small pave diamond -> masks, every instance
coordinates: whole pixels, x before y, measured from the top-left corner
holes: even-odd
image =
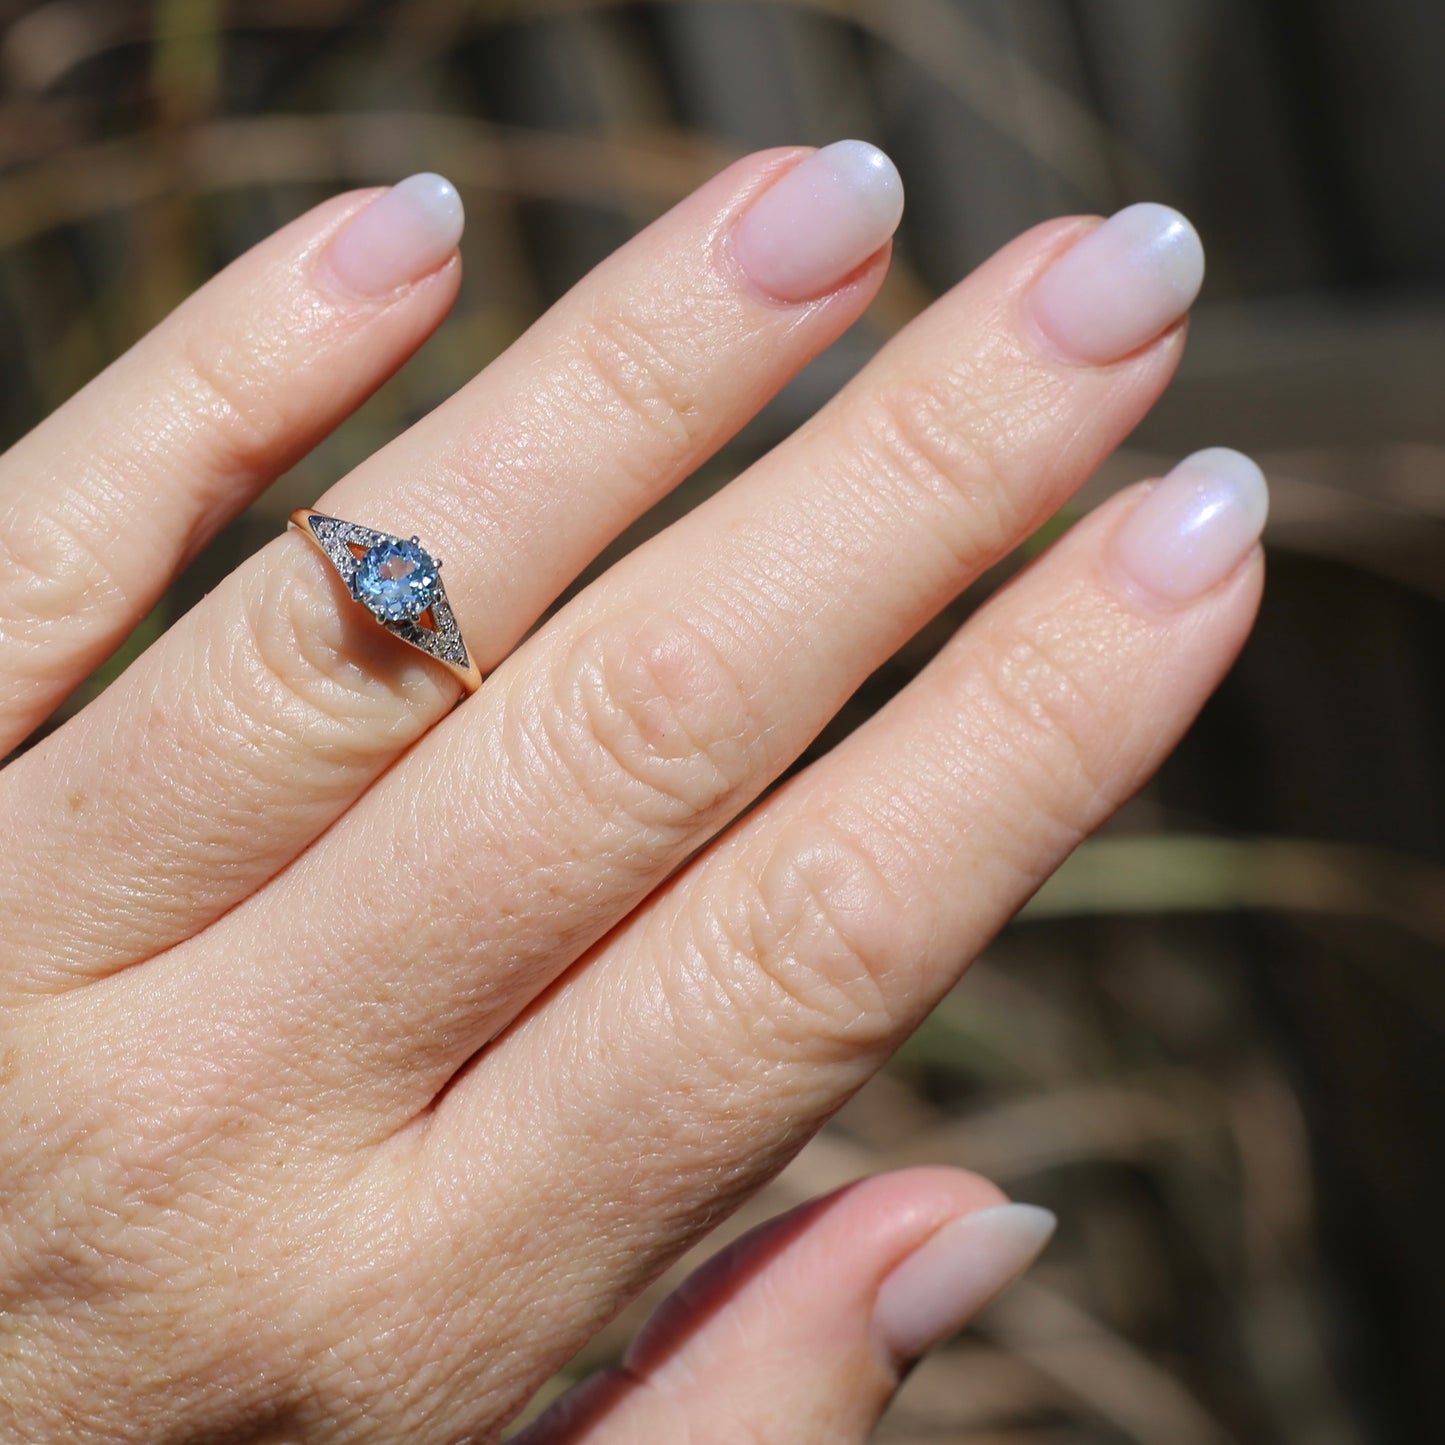
[[[439,566],[414,538],[410,540],[388,539],[373,546],[361,557],[350,581],[352,595],[369,608],[380,621],[396,623],[416,621],[433,606],[439,594]]]

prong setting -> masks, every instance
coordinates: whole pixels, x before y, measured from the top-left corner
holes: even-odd
[[[304,509],[292,514],[291,524],[306,535],[333,565],[351,596],[376,622],[402,640],[446,664],[471,692],[482,679],[466,648],[439,575],[441,562],[427,552],[417,536],[407,539]]]

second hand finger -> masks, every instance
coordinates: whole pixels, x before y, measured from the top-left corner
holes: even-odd
[[[807,157],[795,150],[750,157],[716,178],[601,266],[468,388],[333,488],[318,509],[404,535],[423,529],[445,559],[447,594],[484,671],[508,651],[565,584],[618,531],[702,461],[861,311],[880,283],[902,196],[890,163],[871,147],[849,141]],[[188,936],[256,888],[301,850],[456,699],[457,684],[431,662],[384,633],[347,600],[328,564],[297,536],[281,537],[231,576],[89,708],[0,777],[0,809],[29,842],[0,883],[0,904],[25,902],[5,967],[37,988],[60,958],[60,980],[115,970]],[[745,270],[720,244],[743,215],[764,222]]]

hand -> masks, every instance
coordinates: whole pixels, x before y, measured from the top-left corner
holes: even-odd
[[[1102,506],[992,599],[915,682],[856,734],[717,837],[792,762],[861,681],[938,609],[1054,512],[1143,416],[1176,367],[1203,260],[1187,222],[1158,206],[1043,225],[1006,248],[908,327],[820,414],[721,492],[626,557],[529,637],[538,616],[609,540],[689,473],[861,312],[880,284],[902,192],[881,154],[847,144],[753,156],[727,170],[603,264],[483,374],[315,501],[320,511],[421,541],[444,559],[445,588],[487,682],[459,707],[454,677],[377,626],[300,535],[282,534],[215,589],[94,701],[1,773],[4,1045],[0,1045],[0,1435],[26,1441],[434,1441],[490,1438],[623,1302],[774,1172],[883,1061],[1066,853],[1150,775],[1231,662],[1250,625],[1261,583],[1262,478],[1237,453],[1210,451]],[[439,322],[459,284],[460,205],[446,183],[426,177],[323,204],[236,262],[0,461],[0,751],[16,747],[123,638],[203,541],[364,398]],[[869,1181],[733,1257],[745,1288],[700,1289],[661,1320],[628,1363],[528,1436],[550,1441],[861,1439],[908,1360],[1026,1262],[1047,1232],[1034,1213],[976,1214],[1001,1196],[972,1176],[928,1170]]]

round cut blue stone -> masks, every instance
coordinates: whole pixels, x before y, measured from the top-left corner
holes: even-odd
[[[351,585],[352,595],[381,620],[395,623],[414,621],[429,609],[440,595],[439,566],[414,537],[409,541],[398,539],[378,543],[360,557]]]

